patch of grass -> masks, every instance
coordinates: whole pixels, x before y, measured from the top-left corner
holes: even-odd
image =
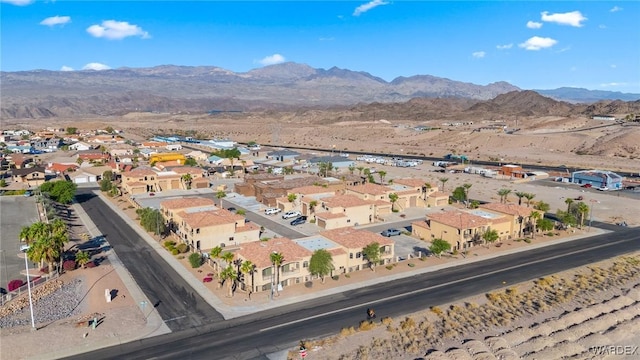
[[[363,321],[361,321],[359,326],[358,329],[360,331],[368,331],[373,329],[377,326],[376,325],[374,322],[365,320]]]
[[[383,318],[382,318],[381,322],[382,324],[387,326],[391,325],[392,321],[392,318],[390,317],[385,317]]]
[[[410,267],[415,267],[415,264],[411,263],[406,264]]]
[[[440,308],[436,306],[432,306],[430,309],[434,314],[438,315],[442,315],[443,313],[442,309],[440,309]]]
[[[345,337],[354,334],[356,331],[354,327],[353,326],[346,328],[342,328],[340,331],[340,336]]]

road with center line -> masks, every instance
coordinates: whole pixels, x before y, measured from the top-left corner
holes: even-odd
[[[138,359],[265,359],[265,355],[283,349],[292,349],[299,340],[314,338],[335,334],[343,327],[356,326],[366,318],[365,310],[369,306],[374,306],[379,317],[397,317],[433,306],[458,300],[502,287],[506,284],[514,284],[635,251],[640,250],[640,229],[619,227],[597,223],[593,224],[613,232],[486,260],[409,277],[269,310],[223,322],[221,316],[207,305],[187,284],[178,277],[159,256],[154,256],[142,239],[123,243],[122,247],[114,237],[120,237],[119,232],[135,237],[122,227],[128,228],[117,215],[109,213],[93,201],[101,201],[96,198],[86,199],[81,203],[95,222],[95,215],[111,217],[95,224],[108,235],[107,239],[133,275],[147,295],[179,290],[162,298],[167,307],[179,306],[174,312],[158,307],[163,320],[186,315],[172,326],[172,333],[98,350],[72,357],[72,359],[111,359],[115,358]],[[149,270],[137,270],[142,259],[133,256],[133,265],[124,261],[130,253],[144,253],[151,268],[161,268],[168,278],[159,284],[145,274]],[[188,297],[190,306],[180,305],[183,295]],[[108,226],[121,226],[117,231]]]

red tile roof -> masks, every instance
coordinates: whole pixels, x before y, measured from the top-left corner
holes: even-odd
[[[199,228],[222,225],[224,224],[235,223],[239,220],[244,220],[243,216],[235,214],[225,209],[219,209],[217,210],[212,210],[190,213],[183,211],[178,214],[190,228]]]
[[[480,226],[485,226],[491,224],[491,220],[461,211],[448,211],[444,212],[427,214],[427,218],[433,221],[437,222],[462,230],[476,228]]]
[[[364,183],[366,184],[351,186],[347,186],[347,190],[363,194],[378,195],[383,195],[392,191],[393,190],[385,186],[380,185],[371,183]]]
[[[238,256],[251,261],[255,264],[257,268],[266,268],[272,265],[270,257],[273,252],[282,253],[284,260],[283,264],[295,261],[299,261],[311,256],[312,252],[293,241],[287,238],[279,237],[264,241],[259,241],[246,243],[240,245],[240,250],[237,252]]]
[[[351,207],[367,205],[371,205],[373,201],[365,200],[361,199],[354,195],[340,195],[336,196],[326,197],[318,200],[325,203],[329,207],[340,207],[347,208]]]
[[[192,197],[188,198],[184,198],[172,199],[164,201],[160,203],[161,208],[170,209],[183,209],[215,205],[214,200],[208,198],[198,197]]]
[[[353,228],[341,228],[320,232],[320,235],[348,249],[361,249],[372,243],[377,242],[380,246],[395,244],[392,240],[387,237],[384,237],[377,233],[363,230],[357,230]]]
[[[484,204],[479,207],[486,209],[497,212],[514,216],[518,216],[529,217],[532,212],[537,211],[533,208],[525,207],[520,205],[514,204],[492,203]]]

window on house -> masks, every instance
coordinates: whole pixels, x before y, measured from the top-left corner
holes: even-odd
[[[347,219],[347,223],[350,223],[352,221],[349,219]]]
[[[309,262],[308,261],[304,261],[303,264],[303,268],[307,268],[309,266]]]
[[[353,253],[350,253],[349,256],[350,259],[353,259],[354,258]]]
[[[198,229],[200,228],[196,229],[196,234],[199,234],[200,233],[200,229]]]
[[[234,241],[234,237],[229,237],[229,242],[233,242]]]
[[[357,252],[356,254],[356,258],[361,258],[362,254],[361,252]]]

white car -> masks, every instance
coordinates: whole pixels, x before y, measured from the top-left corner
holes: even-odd
[[[277,208],[268,208],[266,209],[265,210],[265,214],[268,215],[273,215],[278,213],[281,212],[281,209]]]
[[[301,212],[297,211],[288,211],[282,215],[282,219],[285,219],[296,218],[302,215]]]

